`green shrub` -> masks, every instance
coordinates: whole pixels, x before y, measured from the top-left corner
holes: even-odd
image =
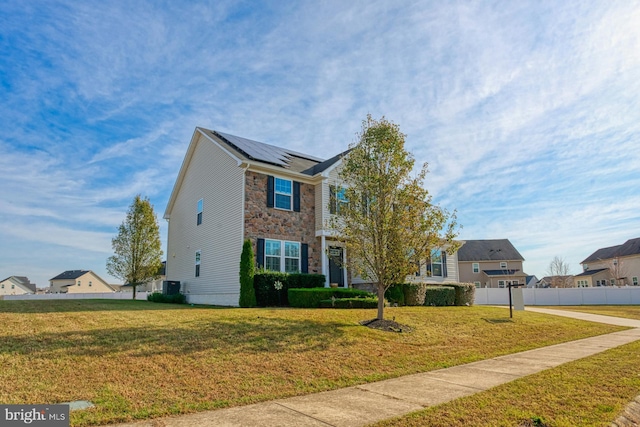
[[[315,274],[293,273],[294,274],[289,274],[287,280],[289,289],[294,288],[319,288],[325,286],[325,276],[321,274]]]
[[[287,293],[287,273],[266,271],[262,271],[254,275],[254,286],[257,306],[261,307],[276,306],[288,306]],[[281,290],[277,290],[275,286],[275,282],[279,282],[283,285]]]
[[[454,305],[459,306],[464,306],[468,305],[470,306],[474,304],[476,286],[472,283],[447,283],[442,286],[451,287],[455,289],[455,300]]]
[[[319,306],[322,308],[377,308],[378,299],[374,297],[368,297],[366,298],[339,298],[333,299],[321,300]]]
[[[315,274],[306,274],[300,273],[290,274],[279,272],[266,271],[262,270],[254,275],[254,286],[257,305],[261,307],[274,306],[289,306],[288,295],[288,290],[292,288],[317,288],[324,287],[325,279],[325,275]],[[277,290],[275,286],[276,281],[282,283],[282,289]]]
[[[373,296],[370,292],[345,288],[296,288],[288,290],[288,301],[292,307],[307,308],[316,308],[320,306],[320,301],[325,300],[331,300],[332,297],[339,299],[340,298],[354,298],[361,297],[365,298]]]
[[[255,271],[253,250],[252,245],[250,240],[245,240],[241,254],[240,267],[240,288],[239,307],[254,307],[257,305],[255,291],[253,283]]]
[[[404,284],[397,284],[389,287],[385,293],[385,298],[389,303],[394,304],[394,303],[400,306],[406,305],[405,304],[404,289],[403,291]]]
[[[158,292],[154,292],[147,295],[147,300],[151,302],[165,303],[184,304],[186,303],[186,296],[183,294],[166,295],[162,293]]]
[[[455,289],[451,287],[445,286],[426,286],[425,291],[425,298],[424,305],[429,306],[450,306],[454,305],[455,299]]]
[[[424,283],[408,283],[403,286],[405,302],[406,306],[419,306],[424,305],[426,288],[428,286]]]

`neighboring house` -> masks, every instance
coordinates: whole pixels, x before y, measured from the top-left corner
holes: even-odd
[[[552,288],[568,288],[575,287],[576,283],[573,275],[557,275],[553,276],[545,276],[539,281],[545,285],[539,287]],[[579,283],[579,287],[586,287],[581,283]]]
[[[539,283],[539,282],[538,278],[534,275],[529,275],[528,277],[527,275],[525,281],[526,285],[524,285],[528,288],[537,288]]]
[[[10,276],[0,282],[0,295],[12,295],[35,294],[36,292],[36,284],[31,283],[27,277],[21,276]]]
[[[478,287],[503,288],[511,284],[526,284],[527,274],[523,272],[523,263],[524,259],[508,239],[497,239],[495,240],[466,240],[458,252],[459,276],[460,282],[473,283]]]
[[[599,249],[581,262],[584,271],[576,276],[576,280],[585,284],[583,286],[611,286],[615,285],[622,286],[638,286],[640,274],[640,238],[628,239],[624,244]]]
[[[163,288],[163,283],[166,279],[166,261],[163,261],[158,273],[160,277],[157,279],[148,283],[142,285],[138,285],[136,289],[137,292],[162,292]],[[129,284],[125,284],[118,287],[117,291],[126,292],[133,292],[133,287]]]
[[[333,216],[339,214],[341,204],[346,202],[339,187],[338,172],[342,158],[348,150],[326,160],[272,145],[198,127],[193,134],[164,215],[168,222],[168,235],[166,280],[180,281],[182,291],[191,303],[237,305],[239,297],[239,264],[244,239],[252,242],[258,268],[280,271],[325,274],[327,287],[332,282],[344,287],[359,280],[351,277],[345,267],[347,258],[345,245],[327,225]],[[419,273],[436,281],[449,276],[451,281],[457,281],[456,256],[446,257],[436,250],[433,254],[431,265]]]
[[[88,270],[68,270],[50,279],[50,293],[92,293],[115,292],[114,288],[92,271]]]

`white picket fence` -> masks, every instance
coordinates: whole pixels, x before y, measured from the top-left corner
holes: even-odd
[[[525,306],[546,305],[544,306],[565,305],[635,305],[640,304],[640,287],[591,287],[589,288],[529,288],[519,289],[523,294]],[[509,292],[507,288],[480,288],[475,290],[475,305],[509,305]]]
[[[63,300],[86,299],[104,299],[127,300],[132,300],[132,292],[108,292],[106,293],[63,293],[41,294],[8,295],[4,296],[3,300]],[[136,300],[146,300],[148,292],[136,292]]]

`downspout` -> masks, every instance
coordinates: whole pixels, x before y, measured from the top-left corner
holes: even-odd
[[[329,286],[329,281],[328,262],[328,258],[326,244],[326,238],[324,234],[324,232],[321,236],[321,243],[322,265],[322,272],[325,276],[325,287],[328,288]]]

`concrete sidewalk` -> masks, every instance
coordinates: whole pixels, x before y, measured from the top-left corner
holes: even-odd
[[[597,322],[632,327],[632,329],[527,351],[459,366],[331,391],[250,405],[187,415],[117,425],[121,427],[268,426],[361,426],[425,408],[477,393],[507,382],[611,349],[640,339],[640,321],[558,310],[527,308],[527,310]]]

